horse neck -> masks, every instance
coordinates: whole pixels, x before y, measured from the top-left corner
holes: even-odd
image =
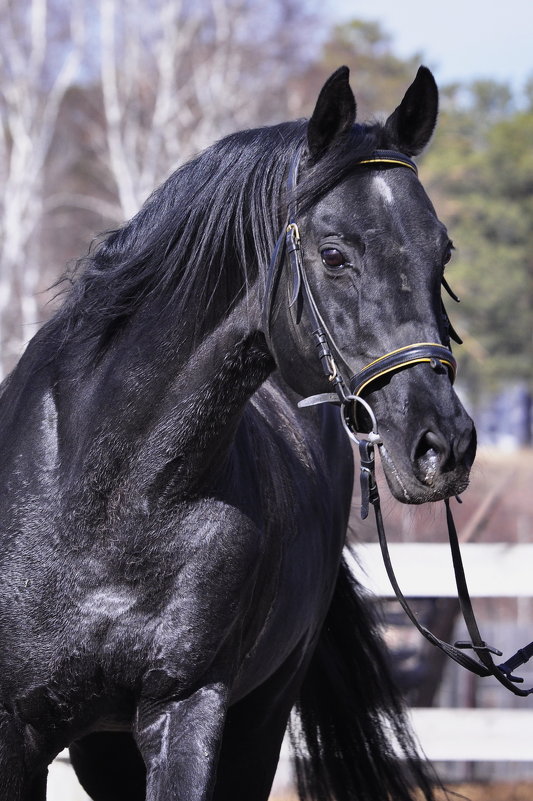
[[[189,474],[208,473],[213,476],[223,463],[227,452],[232,443],[245,407],[249,399],[269,375],[274,365],[271,357],[265,349],[263,336],[256,327],[252,330],[241,324],[241,315],[236,313],[215,328],[209,336],[196,348],[192,350],[180,369],[180,376],[173,385],[164,401],[165,410],[161,417],[161,423],[173,419],[174,430],[166,446],[186,460]]]
[[[76,460],[84,473],[108,474],[110,483],[117,482],[116,467],[109,471],[109,465],[119,465],[123,480],[142,493],[155,485],[163,488],[168,481],[180,495],[193,494],[197,483],[205,483],[205,475],[216,476],[223,466],[247,401],[274,368],[273,360],[265,348],[264,339],[253,319],[260,315],[251,313],[243,300],[230,314],[222,318],[198,344],[188,344],[178,326],[173,333],[161,331],[156,338],[149,332],[149,354],[143,354],[142,347],[126,346],[110,358],[88,393],[82,389],[80,395],[90,399],[84,403],[74,399],[70,405],[78,442]],[[78,435],[83,428],[87,437]]]

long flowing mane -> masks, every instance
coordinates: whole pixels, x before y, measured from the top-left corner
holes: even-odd
[[[71,288],[62,307],[52,323],[56,342],[64,343],[77,336],[90,345],[93,355],[103,350],[140,309],[159,318],[170,307],[174,322],[186,318],[190,321],[191,309],[201,309],[203,314],[195,316],[195,333],[197,338],[210,330],[221,310],[227,311],[257,277],[258,268],[264,273],[286,213],[287,203],[285,184],[290,160],[305,134],[306,122],[301,121],[236,133],[219,141],[193,160],[178,169],[151,195],[138,213],[122,227],[109,233],[90,254],[78,263]],[[317,168],[309,170],[297,191],[299,208],[307,208],[341,179],[362,158],[378,145],[383,127],[356,125],[340,146],[325,155]]]

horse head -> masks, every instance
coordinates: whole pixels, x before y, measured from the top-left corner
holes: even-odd
[[[450,327],[441,301],[441,285],[452,250],[451,240],[421,184],[412,158],[422,151],[434,131],[438,108],[438,91],[431,72],[422,66],[399,106],[383,124],[356,125],[356,106],[345,67],[337,71],[323,87],[306,131],[306,138],[294,158],[289,183],[289,222],[288,255],[279,258],[281,266],[274,274],[268,335],[277,366],[290,386],[302,396],[331,391],[332,383],[342,382],[367,402],[377,420],[382,441],[380,448],[386,477],[394,497],[410,504],[439,500],[464,491],[475,452],[475,429],[452,386],[456,364],[449,348]]]

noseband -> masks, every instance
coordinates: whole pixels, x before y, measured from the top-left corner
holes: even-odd
[[[382,443],[375,416],[369,404],[361,397],[361,393],[380,378],[416,364],[427,363],[437,372],[447,372],[453,384],[457,366],[448,344],[421,342],[401,347],[375,359],[346,380],[338,366],[347,364],[319,310],[307,278],[303,263],[300,235],[296,219],[297,211],[294,197],[301,151],[301,146],[292,158],[288,179],[289,206],[287,224],[277,242],[269,267],[266,286],[263,326],[266,338],[270,341],[270,319],[274,296],[283,264],[287,262],[291,271],[292,285],[289,307],[302,295],[311,323],[311,333],[322,368],[334,391],[305,398],[297,406],[302,407],[325,403],[340,404],[342,424],[350,438],[357,444],[360,458],[361,516],[367,518],[369,505],[373,506],[384,565],[397,598],[410,620],[425,638],[462,666],[479,676],[493,676],[515,695],[526,696],[533,693],[533,687],[524,691],[515,685],[524,681],[512,672],[533,657],[533,641],[518,651],[504,663],[495,664],[492,655],[502,656],[502,652],[486,644],[481,636],[471,603],[462,561],[458,538],[449,501],[445,500],[447,526],[460,606],[471,641],[451,644],[441,640],[419,622],[398,585],[391,561],[381,513],[379,493],[375,477],[374,445]],[[358,165],[397,167],[410,169],[417,174],[416,164],[402,153],[386,150],[376,150],[368,158],[357,161]],[[359,405],[364,406],[373,429],[365,434],[358,432],[356,410]],[[443,317],[449,337],[461,342],[450,324],[442,304]],[[443,278],[443,285],[453,299],[458,300]],[[478,660],[464,653],[465,649],[473,650]]]

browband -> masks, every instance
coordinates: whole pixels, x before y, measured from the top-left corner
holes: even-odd
[[[377,166],[381,165],[388,166],[404,166],[409,168],[415,172],[418,176],[418,170],[416,164],[408,157],[396,151],[386,150],[375,150],[368,158],[359,160],[356,164],[363,165],[368,165]]]

